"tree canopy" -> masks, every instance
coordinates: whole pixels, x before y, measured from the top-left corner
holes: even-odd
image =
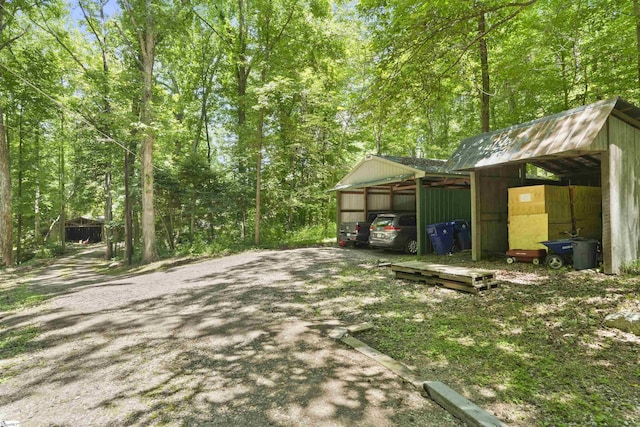
[[[82,215],[105,218],[109,257],[118,255],[150,261],[160,252],[191,251],[213,246],[221,249],[244,244],[279,244],[287,236],[332,233],[335,204],[327,190],[365,153],[446,158],[463,138],[613,96],[640,103],[640,8],[637,0],[467,0],[463,1],[369,0],[346,2],[319,0],[225,0],[216,2],[157,0],[14,0],[0,4],[0,265],[23,261],[38,252],[64,249],[64,220]]]

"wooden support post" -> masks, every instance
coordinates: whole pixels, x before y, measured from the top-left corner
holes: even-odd
[[[341,225],[342,217],[342,194],[341,190],[336,192],[337,198],[337,208],[336,227],[337,225],[336,234],[336,239],[338,242],[339,238]]]
[[[619,160],[617,153],[611,151],[616,151],[616,147],[610,147],[610,149],[602,153],[601,158],[601,180],[602,202],[602,251],[605,274],[617,274],[619,266],[614,264],[614,249],[615,245],[619,239],[616,221],[612,221],[619,213],[619,202],[616,185],[611,183],[615,180],[615,172],[612,172],[611,167],[612,163]],[[619,165],[613,165],[615,169]]]
[[[363,190],[364,204],[363,208],[364,212],[364,217],[363,221],[365,221],[366,222],[368,218],[368,188],[364,186]]]
[[[417,250],[417,255],[426,255],[426,209],[424,209],[425,192],[422,178],[416,178],[416,185],[415,195],[416,205],[416,218],[417,240],[418,247]]]
[[[482,227],[481,222],[481,211],[480,192],[481,188],[480,183],[480,172],[473,171],[470,173],[471,191],[471,224],[472,246],[472,260],[477,261],[481,259],[482,255],[482,250],[481,231]]]

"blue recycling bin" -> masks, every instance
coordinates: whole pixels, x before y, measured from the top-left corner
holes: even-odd
[[[433,224],[427,225],[427,233],[429,236],[435,251],[439,255],[443,255],[451,253],[454,241],[454,227],[452,222],[442,222]]]
[[[452,221],[454,229],[454,239],[455,245],[458,250],[464,250],[471,249],[471,232],[470,225],[467,220],[460,219]]]

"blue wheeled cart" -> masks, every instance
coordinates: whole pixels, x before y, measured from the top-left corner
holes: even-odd
[[[549,253],[546,259],[547,266],[553,269],[558,269],[567,264],[572,264],[573,248],[573,239],[560,239],[558,240],[545,241],[540,242],[549,249]]]
[[[573,238],[540,242],[549,248],[549,254],[546,259],[546,265],[553,269],[558,269],[567,264],[572,264],[574,269],[579,270],[593,268],[597,266],[598,241],[595,240],[577,237]]]

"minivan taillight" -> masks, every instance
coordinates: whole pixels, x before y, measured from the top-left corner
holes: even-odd
[[[359,232],[360,230],[360,224],[356,224],[355,229],[356,232]]]
[[[396,227],[389,225],[390,226],[385,226],[384,229],[386,231],[398,231],[402,230],[398,227]]]

